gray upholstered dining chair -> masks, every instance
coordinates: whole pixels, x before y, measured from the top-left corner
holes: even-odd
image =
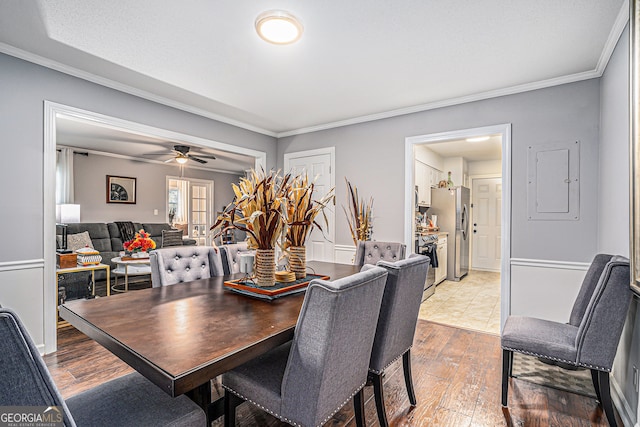
[[[362,266],[365,264],[375,265],[379,261],[383,261],[394,262],[405,258],[406,247],[407,246],[401,243],[391,242],[367,241],[358,241],[354,263],[354,265]]]
[[[247,400],[285,422],[298,426],[317,426],[323,424],[353,397],[357,426],[364,426],[364,403],[362,390],[367,380],[367,371],[387,275],[387,271],[379,266],[335,281],[313,280],[307,290],[292,340],[224,374],[222,380],[225,390],[225,426],[235,426],[235,409],[242,401]]]
[[[597,397],[603,408],[610,426],[615,427],[616,423],[611,399],[609,377],[631,299],[629,259],[619,256],[597,254],[586,275],[571,312],[569,323],[565,324],[536,318],[520,316],[508,316],[501,336],[502,356],[502,406],[507,406],[509,378],[512,374],[513,352],[526,354],[549,360],[561,367],[589,368]]]
[[[383,379],[385,370],[394,362],[402,356],[405,383],[410,403],[413,407],[417,404],[412,381],[410,359],[410,350],[413,343],[422,296],[430,262],[429,258],[423,255],[412,255],[407,259],[394,262],[379,261],[376,265],[386,269],[388,273],[369,366],[369,376],[373,385],[377,412],[380,425],[384,427],[388,426],[385,407],[383,387]],[[363,269],[371,268],[367,264]]]
[[[249,252],[248,246],[247,242],[239,242],[241,243],[227,244],[219,246],[222,262],[223,270],[225,275],[236,273],[240,272],[239,265],[239,255],[244,252]]]
[[[223,268],[220,254],[217,248],[206,246],[178,246],[159,249],[150,252],[150,259],[152,282],[152,287],[159,287],[172,285],[179,283],[223,275]]]
[[[63,399],[32,340],[17,315],[9,309],[0,309],[0,351],[2,362],[0,366],[0,406],[26,406],[57,407],[57,411],[51,413],[59,413],[63,420],[65,426],[131,426],[154,425],[191,426],[206,426],[205,412],[185,395],[173,398],[137,373],[129,374],[102,384],[87,391],[82,392],[66,400]]]

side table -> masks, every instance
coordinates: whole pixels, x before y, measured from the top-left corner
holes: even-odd
[[[147,275],[151,275],[150,258],[142,258],[131,260],[124,260],[120,257],[111,258],[111,262],[117,264],[117,268],[112,272],[114,276],[114,284],[112,288],[114,292],[128,292],[128,282],[129,276]],[[118,276],[124,276],[124,289],[117,288],[117,281]]]
[[[58,306],[58,300],[59,296],[58,292],[59,286],[59,276],[63,274],[72,273],[91,271],[92,290],[92,294],[95,298],[95,271],[102,269],[106,270],[106,295],[110,296],[110,265],[100,263],[100,264],[81,266],[79,265],[75,267],[65,268],[56,268],[56,290],[55,294],[56,300],[56,309]]]

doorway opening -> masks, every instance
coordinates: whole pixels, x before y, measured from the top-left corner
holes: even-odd
[[[245,169],[252,167],[266,167],[266,152],[259,151],[125,120],[52,102],[45,100],[44,113],[44,162],[43,166],[44,188],[44,247],[49,248],[44,255],[44,281],[53,285],[45,287],[43,308],[44,328],[44,353],[55,352],[57,345],[57,316],[56,255],[56,150],[60,144],[85,155],[79,158],[101,158],[97,166],[110,169],[100,172],[100,183],[89,188],[81,210],[80,222],[102,222],[107,210],[113,214],[111,219],[155,223],[165,221],[166,200],[163,183],[167,172],[147,180],[147,187],[141,179],[137,179],[137,202],[133,205],[145,210],[145,215],[151,215],[150,219],[131,217],[129,208],[120,217],[116,214],[125,207],[117,204],[105,204],[104,174],[117,173],[117,161],[125,160],[132,164],[116,174],[139,178],[153,167],[165,167],[169,164],[183,166],[178,159],[186,157],[197,164],[188,167],[198,173],[198,178],[206,179],[212,173],[223,174],[227,181],[235,176],[242,175]],[[188,152],[191,156],[175,154],[176,146],[193,148],[203,153]],[[150,204],[147,197],[157,186],[161,195]],[[76,180],[76,185],[86,184],[87,180]],[[202,224],[198,222],[198,230],[203,229]],[[211,185],[211,201],[213,197],[213,185]],[[94,174],[89,176],[98,176],[98,172],[93,170]],[[213,205],[208,208],[213,214]]]
[[[463,328],[498,334],[509,312],[510,185],[510,125],[506,124],[406,138],[405,155],[406,165],[405,184],[405,239],[407,246],[418,252],[425,235],[438,234],[438,266],[435,270],[435,294],[422,303],[420,318]],[[462,208],[456,207],[463,201],[452,201],[460,194],[470,194],[470,203]]]

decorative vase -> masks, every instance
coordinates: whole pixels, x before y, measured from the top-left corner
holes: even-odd
[[[289,262],[291,272],[295,273],[296,279],[300,279],[306,277],[306,247],[302,246],[293,246],[289,248],[290,255]]]
[[[259,287],[265,287],[274,286],[275,282],[275,249],[256,249],[254,272],[256,279],[256,285]]]

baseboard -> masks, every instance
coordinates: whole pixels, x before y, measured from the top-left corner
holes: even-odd
[[[610,374],[610,382],[612,401],[618,412],[622,421],[624,426],[633,426],[637,427],[639,426],[636,413],[635,415],[632,409],[625,397],[616,380],[614,376]]]

